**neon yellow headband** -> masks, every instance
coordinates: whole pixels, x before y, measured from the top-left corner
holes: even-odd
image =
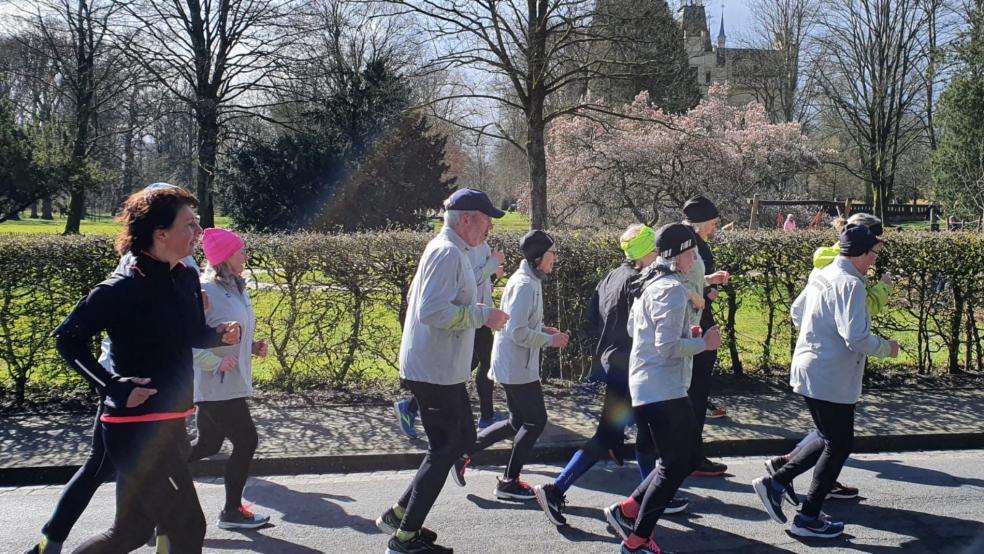
[[[638,235],[629,241],[622,241],[620,245],[627,258],[633,261],[638,261],[656,249],[655,241],[656,235],[655,231],[650,227],[644,225]]]

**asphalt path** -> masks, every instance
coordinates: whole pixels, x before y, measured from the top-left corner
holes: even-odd
[[[844,537],[833,540],[803,540],[788,534],[786,527],[769,521],[749,483],[764,472],[763,458],[728,458],[729,472],[724,478],[689,478],[682,491],[692,502],[686,514],[664,517],[656,531],[657,543],[673,552],[779,553],[784,552],[895,552],[984,553],[984,450],[853,455],[840,480],[861,489],[862,498],[852,501],[828,501],[823,511],[848,523]],[[205,552],[252,552],[284,554],[384,552],[387,538],[375,528],[374,519],[399,496],[414,472],[388,472],[265,477],[251,479],[245,495],[257,512],[273,515],[273,524],[258,531],[236,532],[218,529],[213,523],[224,498],[220,479],[198,480],[198,491],[209,523]],[[615,553],[619,545],[605,523],[601,508],[627,495],[639,480],[634,464],[621,468],[598,465],[568,492],[568,527],[556,528],[548,522],[535,503],[500,502],[491,495],[500,468],[480,468],[469,471],[467,487],[459,488],[449,479],[426,524],[440,534],[440,542],[460,553]],[[61,486],[0,488],[0,553],[19,553],[29,547],[55,504]],[[101,488],[69,539],[65,552],[110,525],[114,511],[114,487],[110,484]],[[531,466],[524,475],[532,484],[545,483],[560,471],[558,466]],[[806,474],[796,488],[803,491],[809,484]]]

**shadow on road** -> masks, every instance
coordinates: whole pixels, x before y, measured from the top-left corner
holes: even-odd
[[[956,477],[941,471],[919,467],[907,466],[900,460],[882,460],[848,459],[846,466],[866,470],[877,474],[877,478],[915,484],[946,487],[960,487],[968,485],[984,489],[984,480],[978,479],[971,479]]]
[[[262,479],[252,479],[244,495],[248,501],[277,511],[284,514],[278,518],[283,522],[329,529],[347,528],[366,534],[381,534],[374,521],[360,516],[349,514],[341,504],[353,504],[356,500],[347,496],[316,492],[299,492],[275,482]],[[277,523],[277,516],[272,519]]]

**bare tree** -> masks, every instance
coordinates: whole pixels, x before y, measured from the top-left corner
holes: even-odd
[[[288,0],[112,0],[129,18],[123,25],[137,36],[130,51],[143,68],[153,76],[157,84],[193,108],[196,127],[196,184],[202,226],[212,226],[214,222],[213,192],[221,130],[229,118],[257,114],[265,105],[262,98],[272,76],[280,68],[278,55],[284,47],[292,42],[303,28],[294,25],[288,9],[297,3]]]
[[[548,227],[545,131],[553,119],[572,114],[610,113],[608,108],[585,97],[552,103],[551,99],[560,98],[572,88],[583,87],[585,80],[597,76],[600,60],[588,55],[591,44],[606,39],[591,29],[594,0],[379,0],[398,8],[398,14],[415,16],[420,26],[420,45],[430,54],[424,64],[429,69],[452,72],[465,68],[459,75],[470,77],[469,81],[446,86],[445,92],[428,104],[464,99],[471,102],[476,115],[457,118],[453,123],[484,135],[506,140],[525,154],[528,166],[531,225],[536,228]],[[496,119],[502,116],[501,110],[521,113],[525,122],[522,136],[497,124]]]
[[[48,60],[55,70],[54,82],[39,82],[38,86],[62,92],[72,112],[67,125],[71,130],[71,161],[68,216],[64,230],[65,234],[79,234],[81,220],[86,211],[86,189],[91,186],[89,165],[93,147],[103,134],[94,126],[100,112],[111,110],[115,102],[126,90],[129,82],[120,76],[125,73],[124,44],[117,43],[118,37],[109,32],[109,22],[118,12],[118,7],[109,0],[32,0],[17,5],[17,22],[33,29],[39,39],[23,41],[21,46]],[[45,73],[37,73],[32,77],[40,80],[45,78]]]
[[[750,88],[757,100],[763,104],[774,120],[787,122],[798,121],[803,123],[812,113],[813,82],[811,78],[812,62],[809,58],[811,36],[818,20],[818,0],[754,0],[749,7],[756,25],[753,45],[758,48],[771,51],[768,57],[772,67],[767,71],[758,71],[758,78],[744,84]]]
[[[826,104],[849,135],[859,159],[858,167],[844,166],[869,186],[872,193],[876,215],[887,221],[886,205],[891,202],[898,161],[922,135],[925,127],[918,111],[923,87],[922,76],[928,59],[920,37],[926,32],[927,15],[920,0],[823,0],[818,40],[821,48],[822,67],[818,73]]]

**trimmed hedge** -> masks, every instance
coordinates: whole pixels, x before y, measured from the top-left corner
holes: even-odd
[[[385,233],[331,235],[247,235],[250,273],[259,286],[254,294],[260,337],[269,340],[271,356],[257,363],[259,385],[289,391],[305,387],[341,388],[395,382],[401,320],[406,308],[405,298],[421,252],[431,234],[389,231]],[[897,277],[889,311],[876,319],[875,326],[883,335],[901,339],[907,356],[892,365],[921,373],[984,368],[981,335],[984,324],[984,237],[967,233],[893,233],[879,262],[879,271],[889,270]],[[80,388],[83,382],[60,361],[48,335],[79,298],[111,271],[117,260],[108,237],[48,237],[0,236],[0,392],[22,402],[27,389]],[[809,275],[814,248],[834,242],[832,232],[787,232],[727,232],[712,243],[720,267],[734,276],[714,306],[725,337],[719,362],[721,369],[740,374],[749,370],[784,370],[793,344],[787,309]],[[597,281],[620,261],[616,234],[557,233],[559,259],[554,274],[544,284],[545,320],[573,333],[571,347],[545,353],[544,371],[548,377],[583,381],[591,372],[590,346],[583,331],[585,305]],[[496,234],[490,241],[507,252],[509,272],[518,264],[517,234]]]

